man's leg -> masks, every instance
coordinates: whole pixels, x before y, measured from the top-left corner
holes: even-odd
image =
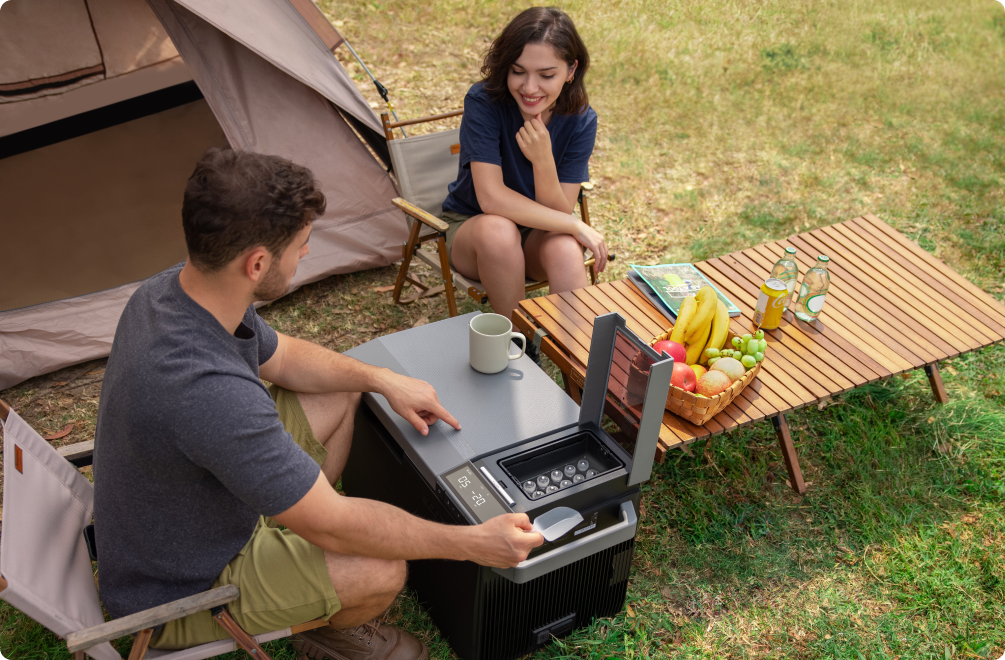
[[[325,561],[329,576],[343,607],[329,620],[332,627],[341,629],[359,626],[383,614],[391,605],[404,586],[407,575],[406,562],[401,560],[386,560],[346,555],[325,551]]]
[[[321,466],[323,472],[330,483],[334,485],[340,477],[348,458],[351,445],[355,413],[360,401],[361,393],[334,392],[321,394],[296,393],[301,406],[315,436],[327,451],[327,456]]]

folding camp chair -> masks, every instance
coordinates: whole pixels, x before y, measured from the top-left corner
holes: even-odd
[[[76,468],[90,464],[93,443],[83,443],[56,450],[0,400],[0,420],[3,430],[4,467],[2,533],[0,537],[0,597],[65,640],[69,651],[79,660],[86,654],[96,660],[122,660],[109,641],[134,633],[136,637],[128,660],[201,660],[242,648],[256,659],[270,660],[259,644],[328,624],[322,619],[252,637],[242,630],[223,606],[240,596],[237,587],[227,585],[104,623],[92,566],[83,532],[93,517],[93,486]],[[182,650],[147,650],[154,628],[167,622],[208,609],[234,639],[213,642]]]
[[[392,122],[386,113],[381,116],[393,166],[402,196],[391,201],[406,214],[410,229],[407,242],[403,244],[402,260],[392,297],[396,303],[407,304],[445,291],[450,317],[458,315],[454,289],[456,285],[479,304],[488,303],[488,297],[481,282],[463,276],[450,266],[445,243],[447,224],[438,218],[448,191],[448,185],[456,179],[459,161],[459,128],[423,135],[395,138],[394,130],[401,127],[442,120],[462,115],[462,110],[409,120]],[[409,270],[414,257],[441,271],[442,285],[428,286]],[[578,200],[582,221],[590,225],[587,199],[581,187]],[[526,279],[525,292],[547,287],[549,282]],[[417,294],[403,299],[402,292],[406,280],[420,290]],[[596,284],[596,275],[593,269],[594,259],[591,254],[583,263],[589,270],[592,284]],[[422,248],[422,244],[435,241],[438,260]]]

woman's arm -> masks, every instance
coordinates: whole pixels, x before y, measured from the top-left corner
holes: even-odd
[[[554,158],[549,131],[538,115],[527,121],[515,136],[519,147],[524,155],[532,164],[535,187],[535,201],[547,207],[571,214],[575,207],[579,192],[579,184],[560,183]]]
[[[598,232],[576,218],[569,213],[550,208],[512,190],[505,185],[501,167],[494,164],[472,161],[470,165],[476,196],[482,212],[502,216],[524,226],[542,230],[570,234],[595,255],[597,273],[602,272],[606,266],[608,252],[603,236]],[[561,184],[564,191],[568,190],[565,186],[576,186],[576,184]]]

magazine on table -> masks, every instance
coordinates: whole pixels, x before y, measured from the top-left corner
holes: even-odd
[[[631,264],[631,267],[638,276],[664,304],[675,320],[684,298],[694,294],[704,286],[712,286],[718,297],[725,304],[730,317],[740,316],[740,310],[713,284],[690,263],[683,264],[664,264],[648,266]]]

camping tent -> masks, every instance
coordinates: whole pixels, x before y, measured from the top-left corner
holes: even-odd
[[[379,121],[333,54],[343,38],[309,0],[10,0],[0,8],[0,237],[5,251],[0,263],[0,389],[65,366],[107,355],[121,309],[142,280],[186,258],[179,211],[185,182],[205,148],[217,145],[280,155],[312,168],[329,201],[325,215],[314,222],[310,253],[299,266],[292,288],[338,273],[386,265],[399,257],[406,223],[389,201],[396,196],[393,182],[374,154],[384,145]]]

